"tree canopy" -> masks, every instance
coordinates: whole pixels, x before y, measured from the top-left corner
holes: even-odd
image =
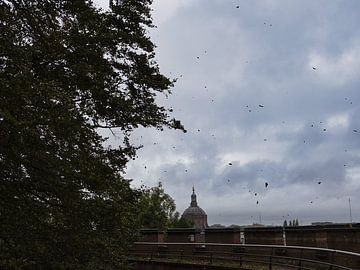
[[[165,192],[160,181],[157,186],[144,190],[140,198],[139,209],[140,209],[139,222],[143,228],[155,228],[161,230],[165,230],[169,228],[188,228],[193,227],[193,223],[187,220],[180,218],[180,214],[176,210],[176,206],[175,202],[171,196]]]
[[[138,203],[140,192],[130,188],[129,181],[121,177],[127,161],[135,155],[136,147],[128,141],[132,131],[137,127],[176,128],[185,131],[180,122],[168,116],[169,110],[157,104],[154,98],[160,93],[169,94],[173,81],[161,74],[155,60],[154,45],[147,34],[147,29],[153,27],[150,12],[151,0],[122,0],[112,4],[110,10],[105,12],[96,8],[91,1],[79,0],[74,1],[56,0],[31,1],[21,0],[2,0],[0,4],[0,215],[0,243],[1,247],[0,268],[19,269],[41,268],[46,269],[125,269],[124,255],[129,244],[133,241],[138,223]],[[105,139],[97,132],[103,128],[119,128],[124,142],[117,148],[104,147]]]

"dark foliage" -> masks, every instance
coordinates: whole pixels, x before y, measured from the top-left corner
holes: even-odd
[[[109,12],[103,12],[95,8],[90,1],[53,1],[2,0],[0,4],[0,217],[0,269],[124,269],[126,263],[123,257],[136,232],[139,192],[131,189],[128,181],[121,176],[128,160],[134,157],[136,148],[128,142],[131,131],[139,126],[160,128],[167,127],[184,129],[179,121],[168,118],[166,109],[157,105],[154,99],[157,93],[168,93],[173,82],[161,74],[154,59],[154,45],[146,34],[146,29],[153,26],[150,15],[150,0],[124,0],[114,4]],[[100,128],[119,128],[125,142],[118,149],[103,147],[105,139],[98,134]]]

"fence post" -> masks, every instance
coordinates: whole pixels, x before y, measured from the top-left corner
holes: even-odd
[[[303,249],[301,249],[300,252],[300,254],[298,266],[298,270],[302,270],[302,261]]]
[[[269,270],[272,270],[272,260],[274,252],[274,248],[271,248],[271,254],[269,260]]]
[[[330,262],[329,270],[332,270],[333,268],[333,264],[335,252],[332,252]]]

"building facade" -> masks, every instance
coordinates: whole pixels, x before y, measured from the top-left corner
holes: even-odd
[[[183,212],[182,217],[183,218],[192,221],[194,224],[195,229],[200,229],[202,230],[208,227],[207,219],[207,215],[203,209],[198,206],[195,192],[195,188],[193,186],[193,192],[191,196],[191,202],[189,207]]]

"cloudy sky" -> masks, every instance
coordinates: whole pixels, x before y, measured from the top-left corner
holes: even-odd
[[[350,222],[349,197],[351,201],[353,221],[360,221],[360,0],[303,0],[155,0],[153,6],[154,23],[158,26],[149,33],[157,46],[157,60],[163,73],[178,80],[169,99],[159,96],[159,102],[174,109],[173,116],[181,120],[187,129],[188,133],[168,130],[161,132],[151,129],[138,130],[134,135],[132,142],[145,145],[138,153],[139,158],[128,165],[126,176],[133,179],[134,186],[146,185],[153,186],[159,181],[163,183],[165,190],[175,199],[179,213],[189,206],[192,185],[195,185],[199,205],[207,212],[209,224],[247,224],[260,221],[265,224],[282,224],[284,219],[298,219],[302,225],[318,221]],[[98,0],[97,3],[105,7],[108,0]],[[111,137],[111,144],[116,145],[118,139]]]

